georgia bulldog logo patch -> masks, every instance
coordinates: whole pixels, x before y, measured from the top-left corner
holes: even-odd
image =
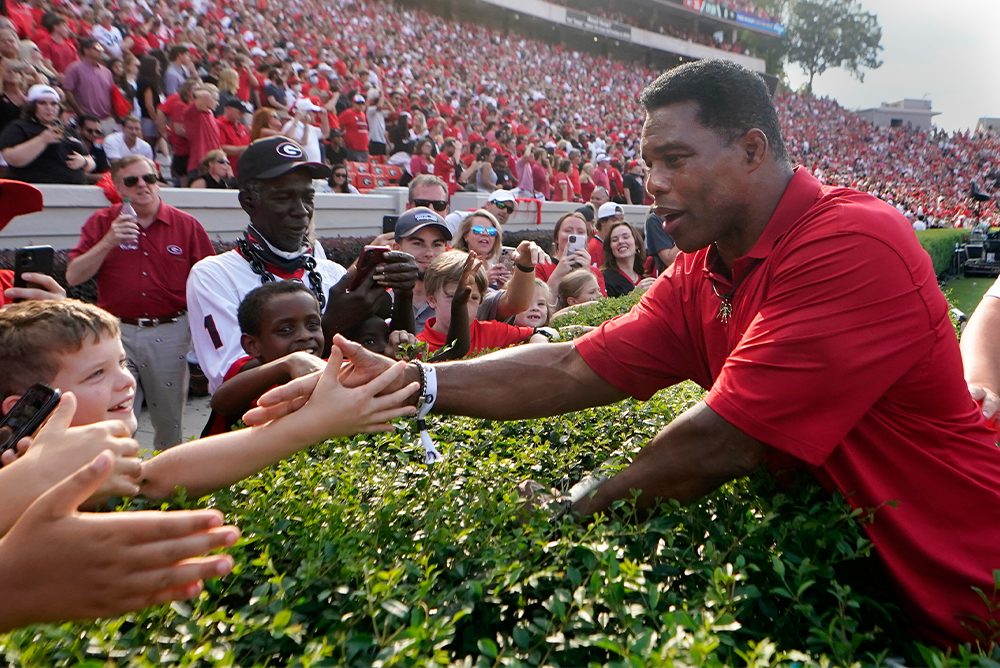
[[[177,256],[182,255],[183,251],[182,248],[176,245],[169,245],[165,248],[169,253]]]
[[[275,150],[279,154],[288,158],[303,158],[304,156],[303,152],[299,146],[292,142],[285,142],[278,145]]]

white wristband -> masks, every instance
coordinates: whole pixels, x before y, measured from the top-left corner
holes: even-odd
[[[437,389],[436,369],[433,365],[424,363],[417,361],[416,363],[420,368],[422,372],[424,383],[422,389],[423,392],[418,402],[418,410],[416,416],[417,420],[426,417],[432,409],[436,401]]]

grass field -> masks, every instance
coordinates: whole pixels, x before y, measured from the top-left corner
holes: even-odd
[[[942,289],[956,307],[970,317],[983,295],[993,283],[995,279],[990,277],[968,277],[949,281]]]

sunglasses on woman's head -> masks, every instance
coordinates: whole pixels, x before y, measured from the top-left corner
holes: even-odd
[[[481,235],[487,235],[491,237],[496,237],[498,233],[497,229],[493,227],[486,227],[478,225],[471,227],[471,229],[474,234]]]
[[[124,186],[130,188],[135,187],[138,183],[140,178],[147,184],[151,185],[157,182],[158,178],[155,173],[147,173],[140,176],[132,175],[123,177],[122,182]]]
[[[417,207],[433,208],[436,212],[444,212],[448,207],[448,201],[444,200],[415,199],[413,204]]]

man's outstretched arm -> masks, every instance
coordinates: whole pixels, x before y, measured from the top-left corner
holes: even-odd
[[[728,481],[748,474],[760,463],[766,445],[736,428],[701,401],[667,425],[639,452],[631,464],[617,475],[597,487],[595,493],[576,502],[571,510],[586,515],[607,510],[615,500],[632,498],[632,490],[639,490],[638,506],[643,507],[653,506],[658,500],[675,499],[683,503],[694,501]]]

